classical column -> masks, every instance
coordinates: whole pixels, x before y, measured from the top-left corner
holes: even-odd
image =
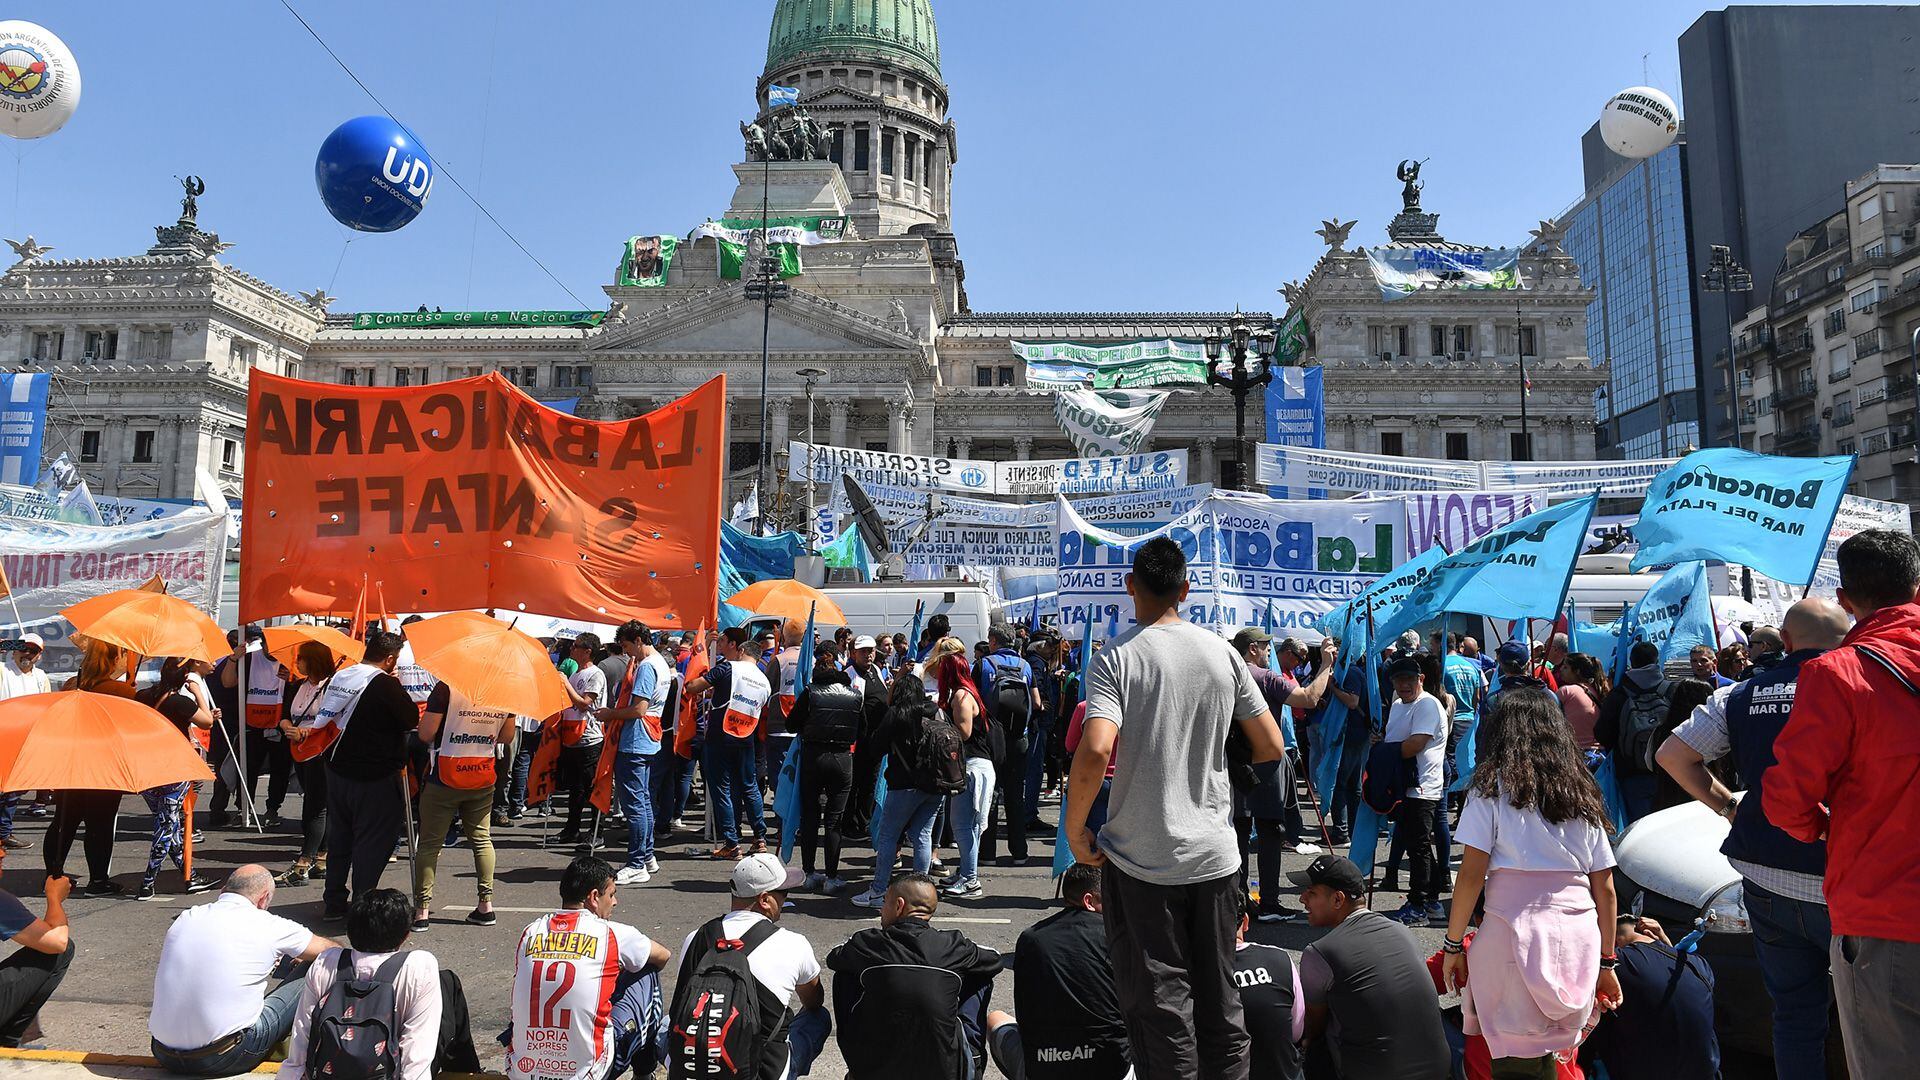
[[[1032,436],[1017,436],[1013,438],[1014,454],[1014,461],[1027,461],[1032,459],[1033,441]]]
[[[1415,442],[1417,447],[1413,452],[1412,456],[1431,458],[1439,458],[1444,456],[1441,449],[1438,418],[1430,416],[1419,416],[1414,418]]]
[[[1189,482],[1211,484],[1218,482],[1218,464],[1216,454],[1217,439],[1211,435],[1196,439],[1190,471]]]
[[[1491,358],[1496,355],[1495,348],[1497,336],[1496,321],[1490,318],[1480,320],[1478,332],[1477,353],[1481,358]]]
[[[953,451],[952,456],[959,460],[968,460],[971,456],[972,435],[957,435],[952,438]]]
[[[1498,415],[1482,415],[1479,419],[1474,438],[1473,457],[1481,461],[1508,461],[1511,450],[1506,419]]]
[[[1411,356],[1415,358],[1430,358],[1433,354],[1431,336],[1431,320],[1426,317],[1418,317],[1413,322],[1412,339],[1409,344]]]
[[[790,424],[793,399],[782,397],[769,402],[772,408],[770,423],[770,446],[769,453],[776,454],[787,449],[790,437]]]
[[[847,446],[847,430],[848,418],[851,402],[844,398],[833,398],[828,401],[829,443],[835,446]]]
[[[890,452],[899,453],[908,452],[908,416],[911,406],[903,400],[893,399],[886,402],[889,425],[888,447]]]

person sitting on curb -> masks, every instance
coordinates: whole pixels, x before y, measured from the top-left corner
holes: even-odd
[[[152,1053],[166,1071],[183,1075],[224,1076],[248,1072],[259,1066],[290,1033],[309,962],[337,943],[312,933],[298,923],[268,912],[276,891],[271,873],[260,865],[246,865],[232,872],[217,900],[183,911],[166,931],[156,972],[149,1026]],[[269,992],[269,981],[277,977],[283,980]]]
[[[1022,932],[1015,947],[1013,970],[1015,1015],[997,1010],[987,1013],[988,1045],[995,1065],[1009,1080],[1119,1080],[1131,1071],[1130,1046],[1115,987],[1101,910],[1101,870],[1076,862],[1062,877],[1063,909]]]
[[[19,899],[0,888],[0,939],[20,946],[0,964],[0,1047],[15,1048],[38,1036],[38,1012],[62,981],[75,952],[63,903],[73,888],[71,877],[47,877],[44,889],[47,913],[37,920]],[[0,845],[0,870],[4,867],[6,849]]]

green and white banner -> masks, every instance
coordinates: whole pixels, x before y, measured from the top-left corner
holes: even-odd
[[[440,329],[478,327],[504,328],[559,327],[584,329],[598,326],[606,316],[605,311],[502,311],[422,312],[366,312],[353,315],[353,330],[402,329]]]
[[[1510,290],[1521,288],[1517,267],[1518,249],[1460,250],[1435,246],[1365,248],[1365,253],[1383,300],[1393,300],[1420,292],[1447,289],[1474,290]]]
[[[1116,389],[1206,384],[1207,364],[1202,344],[1165,339],[1110,346],[1090,346],[1067,343],[1013,343],[1014,350],[1027,364],[1027,386],[1034,389]]]
[[[1098,390],[1076,388],[1057,391],[1055,402],[1055,416],[1063,430],[1081,454],[1088,457],[1128,455],[1136,453],[1147,438],[1171,393],[1165,390]]]
[[[636,287],[661,287],[666,285],[671,263],[679,242],[676,236],[635,236],[627,242],[617,279],[619,286]]]
[[[779,259],[779,276],[785,278],[799,275],[803,270],[798,247],[837,242],[845,238],[848,219],[843,216],[825,216],[769,218],[765,224],[767,240],[775,257]],[[762,224],[758,219],[724,219],[702,223],[690,235],[690,240],[710,235],[719,243],[721,278],[728,280],[741,280],[748,245],[761,230]]]
[[[1287,315],[1277,329],[1272,360],[1276,365],[1285,366],[1296,365],[1308,349],[1308,333],[1303,310],[1295,308]]]

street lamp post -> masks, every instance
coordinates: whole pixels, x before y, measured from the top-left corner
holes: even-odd
[[[1254,330],[1241,312],[1236,311],[1225,330],[1207,335],[1203,340],[1208,366],[1207,377],[1209,385],[1225,387],[1234,395],[1236,408],[1235,468],[1235,487],[1244,491],[1252,491],[1252,477],[1249,469],[1245,427],[1245,403],[1250,390],[1270,384],[1273,376],[1272,352],[1275,334],[1271,328]],[[1222,365],[1220,361],[1225,352],[1230,352],[1230,364]]]
[[[1726,352],[1729,384],[1729,411],[1735,448],[1745,448],[1741,427],[1733,331],[1732,294],[1750,292],[1754,286],[1752,276],[1731,254],[1731,248],[1726,245],[1710,245],[1710,260],[1708,269],[1702,274],[1703,291],[1722,294],[1727,340]]]
[[[807,449],[806,474],[806,516],[805,531],[813,531],[818,519],[814,473],[812,456],[815,443],[815,389],[819,380],[826,377],[828,372],[815,366],[798,369],[797,374],[805,379]]]
[[[763,304],[763,328],[761,354],[760,398],[762,407],[759,449],[758,489],[761,494],[762,519],[755,526],[764,526],[769,486],[768,469],[771,459],[770,447],[769,350],[771,308],[774,301],[787,299],[791,287],[778,279],[778,259],[772,256],[770,246],[766,241],[765,219],[763,217],[762,250],[767,253],[761,260],[759,274],[745,286],[745,297],[750,300],[760,300]],[[765,529],[761,527],[756,530],[764,534]]]

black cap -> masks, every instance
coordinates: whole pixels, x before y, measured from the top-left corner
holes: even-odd
[[[1287,874],[1288,879],[1296,886],[1303,888],[1315,885],[1324,885],[1356,898],[1365,894],[1365,881],[1357,865],[1347,858],[1329,854],[1324,854],[1315,858],[1304,871],[1292,871]]]
[[[1390,678],[1395,679],[1405,676],[1421,677],[1422,673],[1420,661],[1416,658],[1409,656],[1395,660],[1387,667],[1387,674]]]

